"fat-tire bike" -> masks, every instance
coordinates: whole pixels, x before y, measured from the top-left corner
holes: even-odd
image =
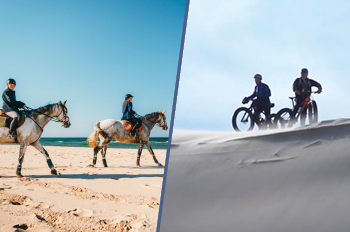
[[[292,109],[288,108],[284,108],[277,112],[276,121],[276,127],[282,128],[291,127],[296,123],[299,118],[300,118],[300,125],[303,126],[305,125],[306,117],[307,115],[309,120],[309,124],[317,123],[318,121],[318,108],[315,100],[312,99],[310,94],[301,104],[301,106],[298,110],[293,120],[293,115],[293,110],[295,106],[296,102],[296,98],[294,97],[289,97],[289,99],[291,99],[293,107]],[[312,94],[316,93],[318,92],[312,92]]]
[[[272,129],[276,128],[276,120],[277,114],[270,114],[270,122],[267,121],[265,113],[260,113],[258,118],[255,117],[256,108],[253,105],[254,102],[252,102],[249,108],[245,107],[241,107],[237,109],[234,113],[232,117],[232,125],[235,131],[249,131],[253,130],[255,124],[257,125],[259,129]],[[271,108],[273,108],[275,104],[271,102]]]

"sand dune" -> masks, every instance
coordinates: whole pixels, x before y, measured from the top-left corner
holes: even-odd
[[[246,133],[194,132],[174,131],[169,163],[160,230],[169,232],[176,231],[224,231],[247,232],[298,232],[302,231],[315,232],[327,232],[331,231],[344,232],[350,231],[350,222],[348,218],[350,211],[350,119],[340,119],[339,120],[325,121],[315,125],[283,131],[266,131]]]
[[[39,232],[54,231],[155,231],[157,221],[164,168],[155,165],[151,156],[148,151],[144,151],[141,158],[141,168],[135,167],[137,149],[108,149],[107,158],[108,168],[103,167],[100,154],[95,168],[87,168],[88,164],[92,163],[92,149],[88,148],[56,147],[46,147],[57,170],[62,174],[58,176],[50,175],[50,171],[42,154],[30,147],[25,155],[22,173],[25,177],[18,179],[15,174],[17,164],[19,145],[0,145],[0,231],[35,231]],[[166,150],[153,150],[160,162],[164,164]]]

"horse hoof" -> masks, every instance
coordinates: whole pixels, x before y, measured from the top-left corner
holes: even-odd
[[[164,166],[160,163],[158,163],[158,166]]]
[[[51,174],[56,175],[58,174],[56,170],[54,168],[52,171],[51,169]]]
[[[22,178],[23,176],[24,175],[18,174],[17,173],[17,178]]]
[[[139,163],[137,163],[136,166],[141,167]]]
[[[92,168],[96,167],[92,164],[87,165],[88,168]]]

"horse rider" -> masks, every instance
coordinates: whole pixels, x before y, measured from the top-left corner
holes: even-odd
[[[135,117],[136,112],[132,110],[132,98],[135,97],[130,94],[126,94],[125,96],[125,100],[123,103],[122,111],[123,115],[121,119],[122,120],[126,120],[130,122],[133,126],[133,127],[130,134],[133,136],[137,135],[136,134],[136,130],[140,127],[142,123],[141,119]]]
[[[16,138],[17,136],[16,130],[17,128],[17,124],[20,118],[20,116],[18,108],[24,108],[26,107],[25,103],[16,100],[16,97],[14,89],[16,85],[16,81],[13,79],[8,79],[6,83],[6,87],[4,91],[2,96],[3,100],[3,106],[2,110],[5,114],[13,119],[10,125],[9,130],[8,138]]]
[[[314,80],[308,78],[308,69],[304,68],[302,69],[301,70],[301,77],[296,78],[293,84],[293,91],[295,94],[296,100],[296,104],[293,110],[292,119],[295,119],[298,110],[305,99],[311,95],[311,87],[313,86],[318,88],[318,91],[315,93],[320,93],[322,92],[322,88],[321,84]],[[306,110],[304,114],[306,117]]]
[[[253,102],[253,106],[256,110],[255,111],[255,118],[258,119],[261,112],[264,111],[265,113],[266,119],[269,123],[270,122],[270,118],[271,104],[269,97],[271,96],[271,92],[269,87],[266,83],[262,83],[262,75],[257,73],[254,77],[256,85],[253,94],[249,96],[244,98],[242,101],[243,104],[247,103],[255,98],[256,98]]]

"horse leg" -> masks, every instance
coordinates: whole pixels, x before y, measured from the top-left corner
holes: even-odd
[[[24,157],[25,153],[26,150],[29,144],[30,143],[26,140],[22,142],[21,141],[20,146],[19,158],[18,160],[19,162],[17,167],[16,174],[18,178],[23,177],[21,173],[21,170]]]
[[[88,167],[94,167],[96,165],[97,159],[97,155],[99,151],[101,148],[98,146],[94,148],[93,165],[92,163],[92,165],[88,165]]]
[[[106,156],[106,152],[108,144],[112,139],[108,138],[103,138],[99,140],[101,141],[100,142],[99,146],[98,146],[101,151],[102,159],[104,167],[107,167]]]
[[[31,145],[34,147],[45,156],[46,160],[48,165],[51,170],[51,174],[56,175],[58,174],[56,170],[57,169],[55,169],[50,157],[49,156],[48,152],[46,151],[40,143],[39,141],[38,141]]]
[[[140,159],[144,144],[144,143],[141,139],[140,141],[138,151],[138,153],[136,165],[140,167]]]
[[[154,153],[149,143],[149,141],[145,142],[145,144],[148,150],[152,156],[155,163],[159,165],[157,166],[164,166],[162,164],[158,162],[157,158],[156,158]]]
[[[108,167],[107,164],[106,159],[105,155],[106,157],[106,153],[108,145],[104,146],[106,147],[103,147],[101,151],[102,159],[104,167]]]

